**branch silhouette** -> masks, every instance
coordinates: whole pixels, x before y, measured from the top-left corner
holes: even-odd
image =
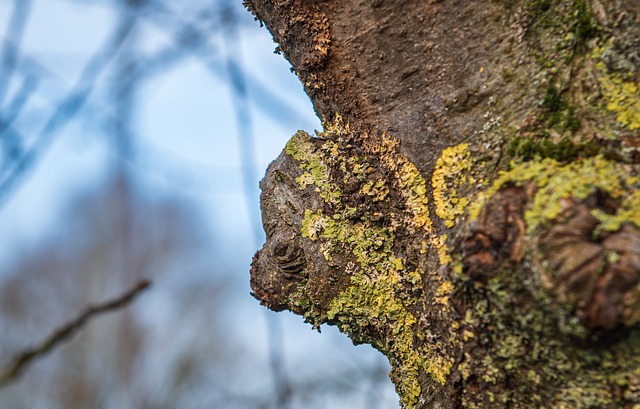
[[[77,82],[45,124],[30,149],[23,153],[21,157],[17,159],[8,174],[0,180],[0,207],[5,203],[20,183],[34,166],[52,143],[55,138],[76,115],[85,104],[94,88],[96,80],[107,67],[129,35],[132,28],[131,22],[125,19],[119,23],[105,43],[89,60],[85,66]]]
[[[49,336],[34,347],[28,348],[14,357],[12,361],[0,374],[0,388],[4,387],[16,380],[33,361],[42,357],[64,342],[69,340],[85,326],[91,320],[97,316],[108,312],[112,312],[123,308],[132,302],[141,292],[145,290],[151,285],[150,281],[144,280],[139,282],[124,294],[112,300],[93,306],[87,307],[78,317],[56,330]]]

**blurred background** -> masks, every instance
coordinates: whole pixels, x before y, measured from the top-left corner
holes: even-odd
[[[91,320],[77,334],[26,369],[25,373],[0,389],[0,409],[145,408],[398,408],[398,401],[387,375],[387,360],[369,346],[355,346],[334,328],[323,326],[321,335],[292,313],[270,313],[250,296],[248,271],[252,255],[265,239],[260,225],[258,183],[267,167],[298,128],[311,132],[321,126],[288,63],[275,50],[270,34],[245,10],[239,0],[193,0],[186,2],[151,0],[0,0],[0,372],[24,349],[36,344],[91,305],[122,295],[143,277],[154,283],[129,306]]]

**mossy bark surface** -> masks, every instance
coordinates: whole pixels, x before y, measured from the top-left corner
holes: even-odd
[[[314,137],[302,131],[293,136],[262,180],[261,202],[267,242],[254,258],[250,276],[254,295],[272,310],[292,310],[314,326],[336,325],[356,343],[370,343],[390,359],[392,380],[405,408],[640,408],[640,3],[635,1],[593,0],[368,1],[250,0],[245,5],[270,30],[310,96],[325,128]]]

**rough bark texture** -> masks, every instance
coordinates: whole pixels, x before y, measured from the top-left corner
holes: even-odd
[[[294,135],[261,183],[263,220],[268,242],[255,256],[250,275],[255,297],[272,310],[290,309],[317,327],[324,323],[336,325],[356,343],[370,343],[389,358],[394,382],[404,408],[640,408],[640,96],[640,2],[633,0],[526,0],[430,1],[250,0],[246,6],[267,26],[303,83],[325,127],[315,138],[301,131]]]

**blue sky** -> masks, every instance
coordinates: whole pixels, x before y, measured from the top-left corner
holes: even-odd
[[[189,59],[146,84],[140,96],[139,116],[137,122],[140,172],[168,188],[199,196],[213,216],[222,212],[226,217],[214,220],[235,237],[236,232],[247,231],[247,210],[241,183],[241,166],[230,94],[225,77],[213,77],[199,61]],[[57,139],[27,183],[19,190],[1,212],[7,222],[0,234],[12,237],[16,234],[34,238],[55,216],[57,205],[72,191],[94,181],[104,170],[110,154],[103,140],[81,125],[75,123]],[[42,88],[54,98],[76,78],[87,57],[105,37],[114,19],[110,7],[99,7],[54,0],[36,2],[24,43],[24,49],[48,63],[52,79],[42,84]],[[284,58],[273,53],[274,45],[265,29],[256,30],[255,25],[244,26],[241,35],[241,60],[245,69],[274,94],[285,100],[300,113],[300,117],[274,118],[252,105],[257,165],[256,186],[268,163],[276,157],[290,135],[299,129],[311,131],[320,127],[308,99]],[[167,41],[159,31],[151,26],[145,26],[146,38],[162,43]],[[8,17],[11,1],[0,2],[0,16]],[[40,101],[45,112],[50,101]],[[24,122],[31,121],[38,122],[42,118],[26,118]]]
[[[231,95],[224,69],[209,69],[197,58],[188,58],[144,84],[138,96],[138,111],[135,124],[137,157],[132,167],[138,176],[149,188],[189,198],[201,208],[218,236],[226,239],[218,244],[229,258],[221,261],[236,273],[242,295],[232,319],[236,324],[234,329],[246,345],[266,360],[267,344],[256,340],[256,334],[266,337],[265,310],[249,296],[249,264],[257,246],[253,238],[251,220],[259,211],[258,184],[268,164],[277,157],[291,135],[301,128],[310,133],[321,127],[309,100],[285,59],[274,53],[275,45],[266,29],[260,28],[247,12],[242,13],[237,54],[247,74],[250,87],[256,166],[254,199],[248,203],[242,185],[242,166]],[[94,184],[104,176],[113,160],[113,153],[108,144],[87,121],[73,121],[56,139],[25,182],[0,209],[0,267],[17,249],[27,248],[45,232],[54,227],[58,213],[72,195]],[[88,56],[105,39],[116,18],[107,2],[36,0],[23,44],[23,51],[46,63],[48,78],[40,83],[41,96],[32,102],[34,108],[20,119],[20,125],[36,133],[61,96],[73,84]],[[382,356],[365,345],[354,349],[347,337],[328,327],[319,335],[299,318],[288,313],[277,314],[282,328],[287,364],[308,360],[310,355],[327,365],[337,362],[386,362]],[[149,55],[172,40],[153,24],[143,24],[141,49]],[[207,59],[214,66],[224,60],[224,44],[212,37],[213,48],[219,50]],[[0,28],[6,26],[13,1],[0,0]],[[389,381],[384,391],[378,391],[383,403],[398,404]],[[96,95],[106,92],[111,81],[118,81],[105,74],[95,88]],[[321,367],[289,368],[292,373],[320,371]],[[280,102],[264,102],[265,90]],[[173,4],[177,11],[186,6]],[[18,82],[14,81],[12,91],[16,90]],[[281,103],[288,108],[279,109]]]

